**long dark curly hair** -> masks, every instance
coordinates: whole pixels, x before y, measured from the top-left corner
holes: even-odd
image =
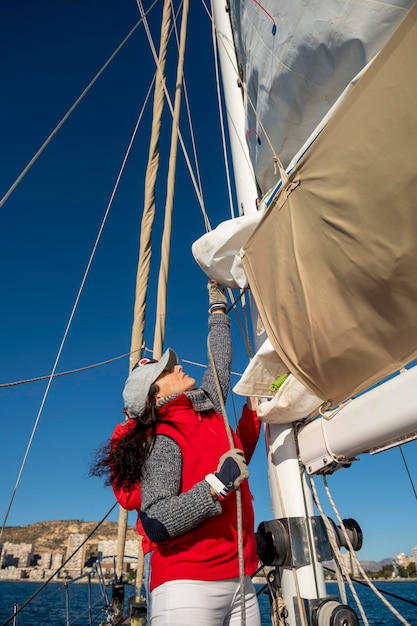
[[[136,420],[135,426],[123,437],[119,440],[114,442],[109,441],[96,451],[95,456],[88,475],[98,477],[105,477],[105,484],[113,486],[118,489],[122,488],[129,490],[140,481],[144,463],[148,457],[154,443],[158,414],[155,405],[155,397],[160,389],[155,383],[150,386],[145,410]]]

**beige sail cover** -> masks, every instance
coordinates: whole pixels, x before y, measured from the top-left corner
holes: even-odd
[[[287,197],[282,191],[242,250],[245,271],[268,336],[278,354],[293,374],[317,396],[338,403],[363,390],[417,357],[417,9],[415,5],[402,24],[353,89],[348,97],[293,171],[289,179],[297,185]]]

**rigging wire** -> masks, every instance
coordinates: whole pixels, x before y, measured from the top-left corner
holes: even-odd
[[[342,571],[345,578],[349,585],[352,594],[359,610],[365,626],[369,626],[368,620],[353,584],[345,562],[341,557],[338,544],[337,543],[334,529],[330,523],[329,519],[325,513],[320,501],[313,476],[310,476],[310,480],[312,488],[313,497],[316,505],[320,513],[326,528],[334,559],[338,566]]]
[[[377,588],[383,595],[389,596],[407,603],[417,607],[417,602],[408,598],[403,597],[393,593],[386,590]],[[357,578],[351,577],[352,581],[365,587],[370,588],[367,582]],[[327,566],[323,568],[331,573],[335,573],[335,571]]]
[[[400,453],[402,457],[409,480],[414,493],[415,498],[417,499],[417,494],[412,477],[407,463],[403,452],[403,447],[401,444],[399,447]]]
[[[379,591],[385,596],[390,596],[390,598],[395,598],[395,599],[417,607],[417,602],[408,598],[404,598],[403,596],[399,596],[397,593],[393,593],[384,589],[380,589],[377,587],[378,591]],[[353,582],[364,587],[369,587],[367,582],[358,578],[352,577]],[[331,567],[325,567],[326,570],[334,575],[334,570],[331,569]]]
[[[117,49],[100,71],[91,82],[54,130],[35,155],[34,157],[10,189],[1,202],[0,207],[4,203],[24,176],[46,147],[79,103],[96,81],[104,70],[127,40],[140,24],[142,20],[141,19],[131,31],[128,36]],[[85,275],[70,318],[55,364],[52,372],[49,376],[33,379],[29,381],[21,381],[18,383],[11,383],[14,384],[20,384],[23,382],[33,382],[36,380],[49,379],[47,390],[45,394],[37,420],[35,425],[27,452],[28,452],[37,426],[46,396],[49,390],[49,387],[53,378],[57,376],[61,376],[65,374],[83,370],[92,367],[97,367],[97,365],[80,368],[71,372],[56,373],[56,369],[71,322],[83,287],[85,281],[86,275]],[[122,358],[127,355],[123,355],[122,357],[118,357],[102,363],[100,365],[110,362],[117,359]],[[10,510],[9,506],[4,524],[5,525]],[[206,224],[209,224],[206,213],[204,212]],[[26,453],[22,468],[22,471],[27,458],[27,454]],[[201,196],[201,180],[198,186]],[[228,173],[228,183],[230,188],[230,177]],[[100,235],[104,226],[104,221],[100,230]],[[87,273],[90,266],[90,262],[86,271]],[[14,497],[14,493],[10,504],[11,505]],[[16,487],[16,489],[20,478],[20,474]],[[93,256],[94,256],[95,249],[94,247]],[[98,244],[98,240],[97,238],[96,244]],[[89,260],[92,261],[92,256]],[[149,8],[147,12],[151,11]],[[222,130],[222,131],[224,135],[224,130]]]
[[[240,77],[239,70],[236,64],[236,57],[233,59],[228,48],[222,38],[218,36],[217,41],[218,45],[221,45],[228,58],[231,67],[235,73],[238,86],[244,91],[246,97],[254,112],[256,118],[258,121],[258,115],[256,110],[248,95],[245,84],[243,82]],[[288,179],[287,174],[273,148],[272,143],[269,139],[265,131],[262,126],[263,133],[264,131],[269,145],[274,156],[274,169],[277,163],[279,167],[283,182]],[[217,29],[212,15],[205,4],[203,0],[202,1],[203,6],[212,22],[212,27],[217,34]],[[255,186],[258,187],[252,166],[251,168],[253,175]],[[232,207],[231,210],[232,217],[234,217],[234,212]],[[223,136],[223,140],[225,143],[224,134]],[[219,109],[221,112],[221,108],[219,105]],[[217,60],[217,53],[216,58]],[[223,129],[223,122],[222,127]]]
[[[145,18],[144,20],[145,30],[147,34],[148,40],[156,63],[158,68],[158,60],[155,48],[149,28]],[[251,356],[251,350],[249,338],[249,331],[244,332],[242,327],[241,332],[246,344],[248,355]],[[164,89],[167,100],[172,116],[174,116],[174,110],[167,91],[165,78],[163,79]],[[206,230],[210,230],[210,226],[207,214],[204,208],[204,202],[201,194],[201,204],[206,224]],[[177,124],[177,130],[185,156],[186,152],[182,140],[181,133]],[[234,301],[237,302],[244,295],[244,291],[242,291],[239,297]],[[190,124],[190,131],[193,138],[194,136],[191,121]],[[192,168],[188,159],[187,159],[188,168]],[[141,5],[139,0],[138,1],[139,10],[141,10]],[[222,131],[224,137],[224,125],[222,125]],[[237,315],[239,325],[241,326],[241,323]],[[227,153],[225,156],[225,160],[227,160]],[[230,183],[230,177],[228,177],[229,185]],[[223,138],[224,146],[226,141]],[[231,290],[229,290],[229,295],[231,295]],[[177,31],[175,26],[175,33]]]
[[[130,356],[131,352],[128,352],[121,355],[96,363],[90,365],[61,372],[55,372],[53,378],[69,375],[106,365]],[[36,382],[49,379],[51,374],[46,375],[5,383],[0,383],[0,389],[3,388]],[[181,362],[197,367],[206,368],[208,365],[187,359],[181,358]],[[153,350],[145,346],[135,351],[135,353],[143,351],[153,354]],[[243,374],[241,372],[237,372],[232,370],[230,374],[240,378]]]
[[[72,374],[103,366],[121,359],[128,357],[130,354],[129,352],[100,362],[77,368],[71,370],[67,370],[62,372],[55,372],[52,377],[55,378]],[[46,375],[6,383],[0,383],[0,389],[19,385],[42,381],[50,378],[50,374]],[[137,352],[141,350],[135,351]]]
[[[213,18],[213,7],[211,2],[211,14],[209,14],[212,25],[212,34],[213,48],[215,60],[215,67],[216,89],[218,104],[218,109],[220,117],[220,123],[223,151],[223,158],[225,166],[230,209],[231,217],[235,218],[232,192],[231,177],[229,165],[229,160],[227,150],[225,126],[223,112],[223,108],[221,103],[220,82],[218,51],[216,43],[216,30]],[[203,1],[203,5],[208,13],[208,9]]]
[[[191,110],[188,92],[187,82],[184,73],[183,84],[183,90],[185,102],[186,109],[187,113],[188,125],[190,132],[190,138],[192,146],[192,149],[196,171],[196,175],[198,188],[202,197],[203,197],[203,193],[199,162],[196,145],[195,136],[192,118],[191,114]],[[177,48],[179,51],[179,38],[177,26],[177,14],[174,14],[174,8],[173,6],[173,13],[174,15],[173,24],[177,44]],[[206,215],[203,215],[205,222],[206,220]]]
[[[195,176],[184,140],[181,131],[178,126],[177,130],[178,137],[192,182],[203,216],[205,223],[210,226],[204,204],[204,200]],[[146,32],[152,55],[153,55],[156,67],[158,67],[158,57],[156,50],[149,28],[146,27],[145,20],[144,23]],[[174,119],[174,109],[171,98],[168,91],[165,78],[162,76],[162,84],[165,95],[166,101],[172,117]],[[140,9],[140,0],[137,0],[138,5]]]
[[[231,289],[229,287],[228,292],[229,296],[232,303],[230,307],[225,311],[228,313],[232,310],[234,310],[240,333],[246,349],[247,354],[249,359],[253,357],[253,352],[251,344],[246,306],[244,295],[245,290],[243,288],[240,292],[239,296],[235,299],[233,299],[233,294]],[[240,317],[239,312],[236,305],[242,298],[242,307],[243,323]]]
[[[58,350],[52,370],[48,378],[48,382],[31,433],[11,496],[0,531],[0,538],[1,538],[9,516],[11,509],[32,444],[49,391],[70,329],[93,261],[108,217],[129,155],[141,121],[147,101],[147,97],[140,113],[130,140],[120,168],[97,235],[77,294]],[[150,88],[148,94],[149,97],[151,86]]]
[[[232,59],[227,48],[222,40],[219,39],[229,59],[231,65],[234,69],[238,83],[241,88],[242,89],[256,119],[270,149],[273,156],[274,170],[278,167],[282,182],[284,187],[288,184],[288,175],[280,159],[275,150],[268,133],[263,125],[256,108],[249,95],[247,89],[246,84],[241,80],[238,69]],[[205,8],[207,13],[209,13],[207,8],[203,1],[203,5]]]
[[[43,152],[60,129],[90,90],[95,83],[109,65],[134,33],[142,22],[142,18],[134,26],[96,74],[81,94],[62,118],[32,158],[14,182],[0,201],[0,208],[1,208]],[[154,1],[146,12],[146,16],[150,12],[159,0],[154,0]]]

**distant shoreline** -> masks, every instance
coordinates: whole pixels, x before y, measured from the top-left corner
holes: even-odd
[[[382,583],[380,582],[389,583],[417,583],[417,578],[379,578],[370,580],[374,583]],[[25,583],[37,583],[41,584],[46,581],[41,579],[39,580],[26,578],[22,579],[12,579],[0,578],[0,585],[2,582]],[[263,585],[267,582],[265,577],[256,576],[252,580],[253,583]],[[48,583],[55,583],[62,584],[66,582],[69,582],[73,579],[53,579]],[[326,580],[325,583],[336,583],[337,585],[337,580]],[[91,579],[91,583],[98,582],[95,578]],[[360,580],[359,582],[362,583],[367,581]],[[134,583],[129,583],[128,584],[134,585]],[[80,581],[81,585],[84,581]]]

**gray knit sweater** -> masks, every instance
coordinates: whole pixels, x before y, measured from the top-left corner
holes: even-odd
[[[192,529],[208,517],[220,514],[222,510],[219,502],[213,502],[208,483],[204,480],[199,482],[190,490],[185,493],[180,493],[182,466],[182,458],[179,446],[169,436],[157,435],[151,452],[144,466],[141,481],[142,506],[140,515],[145,532],[152,541],[159,542],[182,534]],[[232,355],[230,332],[230,318],[223,314],[209,315],[209,338],[210,346],[224,401],[226,398],[229,384]],[[197,412],[214,409],[221,412],[221,403],[218,398],[216,383],[209,357],[209,364],[204,374],[200,388],[186,393]],[[162,404],[173,399],[175,395],[163,399]]]

